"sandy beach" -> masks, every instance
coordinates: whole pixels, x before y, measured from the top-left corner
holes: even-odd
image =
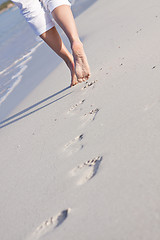
[[[0,239],[5,240],[90,240],[112,240],[144,240],[160,240],[160,161],[159,136],[160,124],[160,83],[159,79],[160,71],[159,39],[160,33],[160,15],[159,10],[160,4],[159,0],[143,0],[139,1],[121,0],[99,0],[75,19],[77,26],[87,54],[91,69],[92,75],[89,81],[70,88],[70,74],[64,63],[59,63],[53,71],[43,76],[44,70],[39,61],[33,66],[29,65],[28,68],[35,69],[35,73],[31,79],[17,87],[8,99],[0,108],[0,160],[1,166],[0,183],[0,201],[1,209],[0,220],[1,224]],[[36,84],[37,68],[42,74],[43,80],[40,84]],[[42,55],[47,47],[42,46],[37,56]],[[33,80],[33,90],[29,89],[29,84]]]

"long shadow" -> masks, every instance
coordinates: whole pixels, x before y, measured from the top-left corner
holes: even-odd
[[[47,101],[70,88],[70,86],[67,87],[50,96],[34,104],[19,112],[4,120],[0,122],[0,129],[1,129],[20,120],[40,110],[58,101],[71,94],[72,92],[66,94],[48,103],[43,106],[39,107],[34,110],[31,110],[34,108]]]

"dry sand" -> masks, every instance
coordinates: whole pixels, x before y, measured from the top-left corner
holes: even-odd
[[[4,240],[31,240],[35,239],[50,240],[104,240],[108,239],[139,240],[160,240],[160,234],[160,150],[159,146],[160,142],[160,83],[159,79],[160,71],[159,39],[160,33],[160,2],[156,0],[116,0],[112,1],[98,0],[95,4],[76,19],[81,37],[85,37],[84,44],[92,71],[92,76],[89,82],[78,85],[72,88],[67,88],[69,75],[64,64],[60,64],[37,88],[33,90],[10,115],[11,118],[1,124],[0,143],[1,162],[0,187],[0,202],[1,210],[0,219],[1,225],[0,238]]]

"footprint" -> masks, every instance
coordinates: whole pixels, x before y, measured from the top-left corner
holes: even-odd
[[[87,114],[86,114],[82,117],[82,121],[83,119],[85,121],[85,123],[89,121],[94,121],[100,109],[97,108],[92,110]]]
[[[70,154],[74,152],[76,152],[80,150],[84,147],[83,144],[78,143],[81,142],[84,137],[84,134],[82,134],[78,136],[72,140],[67,143],[64,147],[64,151],[68,151],[69,155]]]
[[[78,103],[72,106],[68,111],[68,113],[69,113],[75,110],[77,107],[85,102],[85,99],[82,100]]]
[[[135,32],[138,33],[142,31],[142,29],[140,29]]]
[[[87,89],[87,88],[92,86],[92,88],[96,87],[94,86],[97,81],[98,80],[95,80],[90,82],[85,82],[85,85],[82,89],[82,90]]]
[[[40,238],[54,230],[61,225],[66,218],[67,218],[68,214],[71,210],[69,207],[68,209],[64,210],[57,215],[57,216],[49,218],[49,219],[44,222],[38,227],[37,228],[31,235],[27,240],[36,240],[40,239]]]
[[[78,177],[77,185],[81,185],[85,183],[91,179],[96,175],[99,168],[101,162],[103,158],[102,156],[98,156],[98,157],[88,161],[80,165],[75,168],[70,172],[71,176],[75,176]]]

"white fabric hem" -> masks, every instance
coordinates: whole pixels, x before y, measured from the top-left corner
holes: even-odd
[[[34,31],[36,35],[40,36],[42,34],[49,30],[56,25],[52,22],[50,23],[47,24],[47,25],[40,28],[39,29]]]

